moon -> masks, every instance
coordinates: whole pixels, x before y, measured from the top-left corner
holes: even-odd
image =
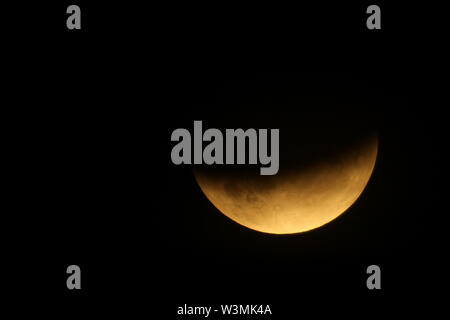
[[[280,170],[278,174],[273,176],[260,176],[256,174],[224,174],[216,175],[207,170],[194,170],[195,177],[202,191],[213,205],[223,214],[234,221],[246,227],[257,231],[274,234],[288,234],[304,232],[320,227],[335,219],[349,209],[363,192],[371,176],[374,169],[378,151],[378,137],[374,134],[333,155],[306,165],[302,165],[293,169],[283,171],[283,158],[280,159]]]

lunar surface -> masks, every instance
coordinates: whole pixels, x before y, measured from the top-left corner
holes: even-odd
[[[317,228],[335,219],[347,210],[358,198],[366,187],[374,168],[378,150],[378,138],[374,134],[360,143],[331,157],[306,166],[300,166],[294,170],[283,171],[283,158],[280,159],[280,172],[274,176],[212,174],[207,171],[195,170],[195,177],[201,189],[214,206],[227,217],[244,226],[261,232],[277,234],[286,234],[303,232]]]

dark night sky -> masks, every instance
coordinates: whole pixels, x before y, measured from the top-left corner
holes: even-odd
[[[42,19],[41,28],[29,28],[16,70],[9,79],[17,108],[7,121],[13,128],[6,137],[13,150],[9,155],[13,177],[6,195],[14,204],[5,225],[9,232],[8,263],[17,292],[54,302],[62,308],[85,315],[119,310],[128,316],[151,307],[158,319],[174,318],[175,306],[186,303],[271,303],[280,319],[311,315],[385,316],[389,310],[398,316],[424,303],[423,296],[433,292],[445,275],[441,262],[446,253],[443,226],[446,179],[445,161],[447,120],[441,108],[448,99],[440,100],[444,84],[439,78],[440,69],[431,67],[437,60],[430,33],[395,19],[401,15],[414,16],[412,6],[386,5],[385,28],[375,35],[364,30],[364,6],[332,5],[328,11],[304,4],[303,11],[268,8],[221,8],[188,15],[185,7],[167,8],[163,5],[143,9],[84,2],[86,29],[68,37],[63,18],[54,18],[65,4],[45,5],[49,19]],[[206,199],[195,180],[191,166],[174,166],[170,160],[170,133],[177,128],[192,129],[194,120],[204,120],[204,127],[229,128],[245,127],[275,128],[296,134],[303,148],[293,148],[297,139],[282,141],[280,166],[284,169],[318,159],[309,156],[319,140],[338,150],[345,146],[321,138],[321,133],[336,130],[352,140],[376,130],[379,138],[379,152],[375,169],[363,194],[347,212],[322,228],[301,234],[277,236],[246,229],[225,217]],[[68,292],[65,287],[66,265],[80,263],[85,279],[83,292]],[[365,268],[372,263],[382,267],[382,292],[369,292],[365,286]],[[29,289],[29,273],[34,270],[37,274],[34,287]],[[237,17],[231,26],[229,16]],[[62,22],[61,30],[52,28]]]

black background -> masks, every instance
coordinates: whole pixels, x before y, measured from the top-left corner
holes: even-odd
[[[275,318],[342,316],[366,317],[393,313],[398,315],[433,312],[442,300],[434,295],[443,277],[444,233],[437,231],[444,218],[445,176],[446,118],[439,95],[445,87],[439,58],[442,39],[435,9],[410,5],[378,3],[382,10],[382,30],[367,31],[365,24],[367,3],[339,5],[326,3],[289,5],[277,4],[141,4],[77,1],[82,10],[82,31],[65,29],[67,2],[36,4],[20,9],[12,29],[20,35],[12,38],[10,66],[14,69],[9,80],[12,115],[5,118],[11,127],[7,139],[12,178],[6,196],[13,202],[6,217],[7,253],[15,297],[28,296],[35,307],[63,316],[122,314],[130,317],[138,315],[183,319],[175,314],[177,305],[270,304]],[[296,105],[288,98],[305,96],[336,97],[371,112],[379,134],[380,148],[375,170],[365,192],[347,213],[320,229],[297,235],[273,236],[246,229],[223,216],[205,199],[188,166],[176,167],[170,161],[170,132],[179,127],[191,129],[194,121],[257,116],[261,111],[280,117],[312,111],[310,106]],[[365,270],[372,263],[382,267],[382,291],[367,291]],[[66,267],[74,263],[82,268],[82,291],[69,291],[66,287]]]

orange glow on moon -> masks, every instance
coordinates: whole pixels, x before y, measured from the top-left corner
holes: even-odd
[[[283,174],[281,158],[280,163],[280,171],[278,175],[270,176],[259,176],[252,179],[224,175],[219,179],[204,172],[195,170],[195,175],[197,182],[206,196],[218,210],[231,219],[240,224],[251,229],[266,233],[279,234],[299,233],[317,228],[335,219],[347,210],[360,196],[368,182],[374,169],[378,150],[378,138],[374,136],[360,145],[326,161],[307,168],[300,168],[296,171]]]

